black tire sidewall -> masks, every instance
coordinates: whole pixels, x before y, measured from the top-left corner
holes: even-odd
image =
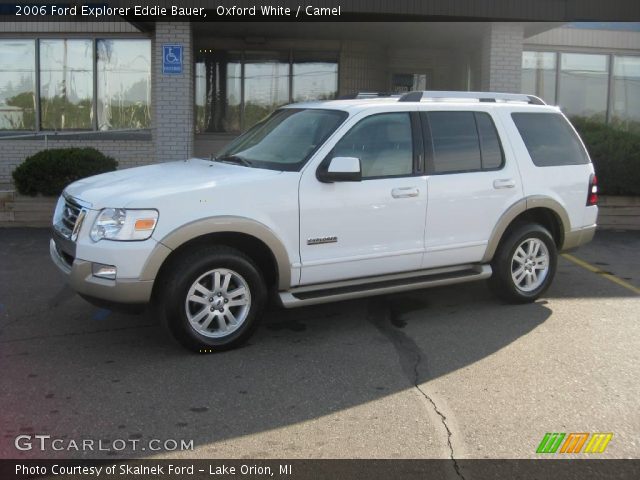
[[[256,328],[266,301],[266,290],[262,276],[251,260],[240,252],[229,248],[217,248],[213,247],[199,252],[195,255],[187,256],[179,261],[165,289],[164,305],[167,327],[173,335],[182,345],[191,350],[201,353],[207,353],[235,348],[245,342]],[[251,304],[249,312],[243,324],[235,331],[228,336],[221,338],[211,338],[200,334],[191,327],[184,308],[186,297],[191,286],[201,275],[214,268],[224,268],[235,271],[247,282],[251,297]]]
[[[494,272],[492,284],[494,292],[507,301],[518,303],[525,303],[534,301],[548,289],[554,279],[557,267],[557,249],[554,241],[548,230],[537,224],[525,224],[514,229],[500,246],[500,250],[492,265]],[[533,291],[527,292],[520,290],[513,281],[511,270],[513,256],[517,248],[525,241],[532,238],[540,239],[545,245],[549,253],[549,270],[543,283]]]

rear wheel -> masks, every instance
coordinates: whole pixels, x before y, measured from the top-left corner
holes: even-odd
[[[518,226],[511,231],[501,243],[492,263],[493,274],[489,281],[490,287],[497,296],[511,303],[523,303],[532,302],[545,292],[550,285],[555,275],[557,263],[557,249],[552,236],[547,229],[538,224],[526,223]]]
[[[198,352],[205,353],[227,350],[239,346],[247,340],[256,328],[266,301],[266,289],[262,275],[251,259],[239,251],[225,246],[202,247],[196,251],[180,257],[173,262],[171,272],[164,287],[161,301],[167,326],[175,338],[188,349]]]

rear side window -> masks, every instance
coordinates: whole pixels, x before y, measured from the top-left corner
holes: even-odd
[[[513,120],[525,144],[534,164],[539,167],[587,164],[589,159],[587,154],[579,139],[567,121],[562,115],[555,113],[512,113]]]
[[[470,172],[497,169],[503,165],[503,151],[493,122],[488,114],[481,112],[446,112],[425,112],[421,113],[426,142],[428,160],[430,164],[430,170],[435,174]]]

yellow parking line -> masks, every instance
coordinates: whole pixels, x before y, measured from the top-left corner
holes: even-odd
[[[564,253],[566,254],[562,254],[563,257],[577,265],[593,273],[598,274],[614,283],[627,289],[633,292],[638,295],[640,295],[640,288],[638,288],[610,273],[606,272],[599,268],[591,264],[572,255]]]

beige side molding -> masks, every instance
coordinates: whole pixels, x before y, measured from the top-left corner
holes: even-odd
[[[565,240],[570,233],[570,221],[567,213],[561,204],[551,198],[543,196],[530,196],[519,200],[505,211],[498,221],[492,232],[482,262],[485,263],[491,261],[494,255],[500,241],[505,231],[515,218],[524,212],[534,208],[547,208],[557,214],[561,221]],[[560,246],[561,251],[564,246]]]
[[[253,237],[261,241],[271,250],[278,268],[278,279],[279,289],[288,289],[291,285],[291,262],[283,243],[275,233],[267,226],[259,222],[244,217],[228,216],[219,216],[198,220],[179,227],[168,234],[163,238],[153,251],[144,267],[141,279],[154,279],[163,263],[172,251],[189,241],[201,236],[214,233],[242,233]]]
[[[527,210],[534,208],[548,208],[557,214],[561,221],[561,227],[563,228],[564,238],[571,232],[571,225],[568,213],[560,203],[549,197],[535,195],[537,196],[532,196],[526,197],[527,206]]]

